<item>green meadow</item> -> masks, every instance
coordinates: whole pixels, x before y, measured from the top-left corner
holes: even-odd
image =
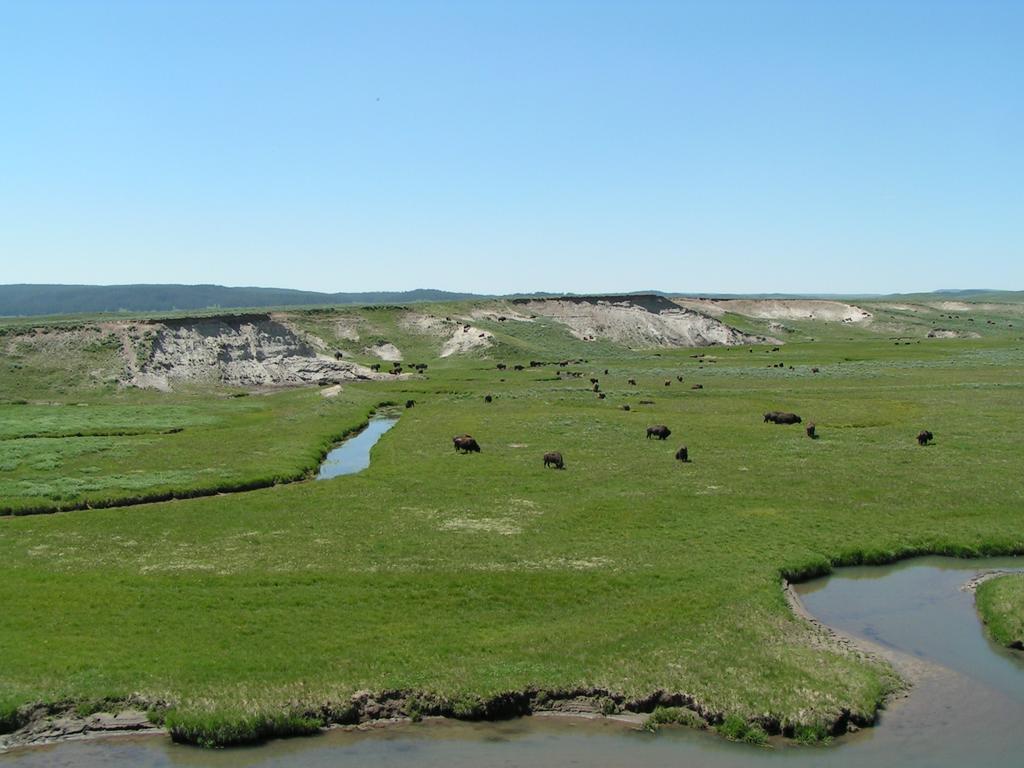
[[[833,645],[788,608],[779,582],[827,572],[836,565],[881,562],[926,552],[965,556],[1024,552],[1024,488],[1019,436],[1024,433],[1024,351],[1005,318],[994,331],[973,339],[928,339],[909,311],[898,333],[810,321],[792,322],[780,352],[771,346],[639,351],[573,339],[555,323],[489,324],[495,347],[438,360],[421,338],[397,339],[430,366],[425,375],[398,381],[349,383],[329,399],[317,387],[255,392],[202,385],[163,393],[116,388],[106,376],[75,377],[76,361],[47,362],[36,349],[0,360],[0,727],[15,728],[29,703],[142,702],[181,739],[212,745],[310,729],[351,716],[348,703],[356,691],[399,691],[455,716],[488,716],[487,702],[506,692],[607,691],[610,711],[660,691],[685,694],[687,706],[712,721],[823,735],[846,716],[868,722],[899,680],[884,662]],[[290,482],[309,476],[333,441],[364,423],[375,406],[416,401],[373,449],[370,469],[334,480]],[[346,310],[394,343],[400,331],[383,311]],[[779,427],[761,420],[765,410],[795,411],[805,424]],[[457,455],[450,438],[465,431],[478,439],[481,454]],[[295,321],[327,334],[335,317],[325,310]],[[978,596],[1018,601],[999,582],[983,585]],[[565,470],[544,469],[542,453],[561,451]],[[652,423],[671,427],[668,441],[645,439]],[[585,358],[575,365],[528,367],[528,361]],[[922,428],[936,435],[927,448],[914,441]],[[589,378],[598,377],[605,400],[593,393]],[[806,422],[816,423],[818,440],[804,435]],[[686,444],[691,463],[672,458]],[[498,361],[527,368],[497,371]]]

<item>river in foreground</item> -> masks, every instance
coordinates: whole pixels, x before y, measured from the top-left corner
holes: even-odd
[[[974,611],[973,595],[958,589],[976,572],[992,568],[1020,568],[1024,563],[1012,558],[965,561],[946,558],[922,558],[890,566],[839,569],[833,576],[799,585],[797,590],[808,610],[825,623],[850,636],[868,640],[916,678],[910,697],[894,701],[877,726],[845,737],[832,747],[781,746],[771,750],[730,743],[712,734],[666,728],[655,736],[615,721],[534,717],[499,723],[425,722],[363,732],[333,731],[322,736],[280,741],[254,748],[208,751],[172,744],[165,736],[123,737],[66,743],[11,752],[0,757],[3,767],[160,768],[172,767],[235,768],[338,768],[350,766],[441,768],[504,766],[587,766],[595,768],[672,765],[710,768],[899,766],[903,768],[986,767],[1020,765],[1024,742],[1024,656],[995,646],[987,639]]]

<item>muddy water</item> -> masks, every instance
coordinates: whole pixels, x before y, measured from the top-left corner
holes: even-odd
[[[346,440],[328,453],[321,465],[316,479],[321,480],[355,473],[367,468],[370,463],[370,451],[383,434],[393,427],[398,422],[398,417],[376,417],[369,420],[368,425],[356,435]]]
[[[261,747],[211,752],[175,745],[165,737],[132,737],[62,744],[0,755],[2,767],[81,766],[85,768],[155,767],[264,768],[291,766],[310,768],[369,766],[376,768],[447,768],[503,766],[586,766],[596,768],[625,768],[639,765],[714,768],[818,768],[853,768],[867,765],[921,768],[1012,766],[1024,764],[1024,658],[988,642],[974,612],[972,595],[958,588],[978,571],[990,568],[1022,568],[1024,562],[1010,558],[973,561],[926,558],[892,566],[844,569],[829,578],[801,585],[798,590],[809,611],[841,632],[870,641],[916,681],[910,696],[896,701],[883,714],[879,726],[845,737],[832,747],[780,746],[764,749],[729,743],[707,733],[664,729],[656,737],[621,722],[535,717],[500,723],[425,722],[366,732],[334,731],[323,736],[275,742]]]

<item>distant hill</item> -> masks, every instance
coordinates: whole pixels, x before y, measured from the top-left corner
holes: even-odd
[[[17,284],[0,286],[0,316],[17,316],[117,312],[143,312],[210,309],[215,308],[245,308],[349,304],[394,304],[484,298],[473,294],[424,289],[399,292],[328,293],[287,289],[209,285],[148,284],[97,286],[92,285]]]
[[[400,304],[497,298],[549,298],[562,297],[595,298],[577,294],[534,293],[498,296],[427,289],[398,292],[393,291],[334,293],[273,288],[166,284],[110,285],[13,284],[0,286],[0,317],[127,312],[131,313],[335,305]],[[599,298],[620,300],[640,296],[676,296],[726,298],[882,300],[895,298],[922,301],[950,300],[1024,303],[1024,291],[1001,291],[985,289],[951,289],[925,293],[878,295],[810,294],[736,294],[650,291],[630,292],[615,296],[604,295]]]

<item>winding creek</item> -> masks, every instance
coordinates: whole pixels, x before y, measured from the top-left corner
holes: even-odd
[[[375,416],[369,420],[366,427],[328,452],[319,469],[315,479],[322,480],[359,472],[370,466],[370,450],[382,436],[398,422],[398,416]]]
[[[986,569],[1022,569],[1024,561],[1010,557],[968,561],[930,556],[889,566],[842,568],[833,575],[795,587],[806,609],[821,621],[890,658],[914,684],[910,694],[891,703],[877,726],[843,738],[832,747],[804,747],[785,745],[764,749],[730,743],[712,734],[664,728],[656,737],[614,720],[535,717],[496,723],[434,721],[356,732],[336,730],[321,736],[280,741],[253,748],[211,751],[176,745],[164,736],[117,737],[17,750],[0,756],[4,768],[139,766],[145,768],[200,766],[215,768],[319,768],[353,766],[439,768],[495,766],[592,766],[596,768],[673,765],[708,768],[901,766],[907,768],[983,767],[1021,765],[1024,753],[1024,656],[995,646],[987,639],[974,610],[973,595],[960,589],[975,574]]]

